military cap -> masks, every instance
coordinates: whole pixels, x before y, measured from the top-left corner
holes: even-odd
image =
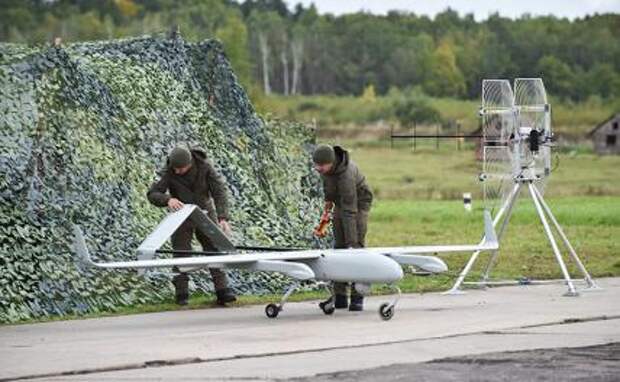
[[[168,157],[169,165],[173,168],[181,168],[187,166],[191,163],[192,159],[190,151],[186,148],[177,146],[169,153]]]
[[[336,158],[334,150],[331,146],[325,145],[319,145],[315,150],[313,154],[313,159],[314,163],[319,164],[326,164],[335,162]]]

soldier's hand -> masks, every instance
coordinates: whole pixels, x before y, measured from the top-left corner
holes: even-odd
[[[229,236],[232,234],[232,230],[230,224],[224,219],[220,219],[219,222],[219,224],[223,232],[228,236]]]
[[[320,225],[314,228],[313,235],[318,238],[324,238],[326,235],[327,237],[327,230],[325,227],[327,226],[322,226]]]
[[[332,210],[334,203],[331,201],[325,201],[324,206],[324,213],[329,212]]]
[[[170,198],[168,201],[168,206],[171,210],[176,211],[182,208],[184,205],[181,201],[175,198]]]

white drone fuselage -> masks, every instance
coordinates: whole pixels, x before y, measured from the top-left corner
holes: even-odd
[[[189,266],[178,268],[184,272],[191,272],[207,268],[232,269],[243,269],[253,271],[274,272],[284,274],[295,279],[303,281],[307,280],[335,282],[354,282],[360,284],[371,284],[380,283],[390,284],[395,283],[402,279],[404,274],[399,263],[388,256],[366,252],[362,249],[347,249],[333,250],[310,250],[301,256],[297,257],[298,252],[245,254],[224,256],[244,256],[244,262],[237,262],[221,261],[193,267]],[[425,266],[424,271],[431,273],[440,273],[448,270],[445,264],[440,258],[430,258],[418,263],[418,266]],[[212,255],[210,261],[218,261]]]

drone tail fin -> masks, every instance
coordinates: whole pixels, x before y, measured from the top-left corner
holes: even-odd
[[[484,212],[484,229],[485,233],[483,246],[488,250],[494,250],[499,248],[499,244],[494,227],[493,221],[490,213],[487,209]]]
[[[73,235],[74,233],[73,247],[77,254],[81,263],[88,267],[92,267],[97,265],[92,261],[82,230],[77,225],[73,225]]]

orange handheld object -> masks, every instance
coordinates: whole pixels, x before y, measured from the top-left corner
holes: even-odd
[[[329,225],[331,218],[330,220],[330,215],[328,211],[327,211],[322,214],[321,219],[318,226],[315,228],[313,234],[317,237],[321,238],[326,236],[327,234],[327,229]]]

